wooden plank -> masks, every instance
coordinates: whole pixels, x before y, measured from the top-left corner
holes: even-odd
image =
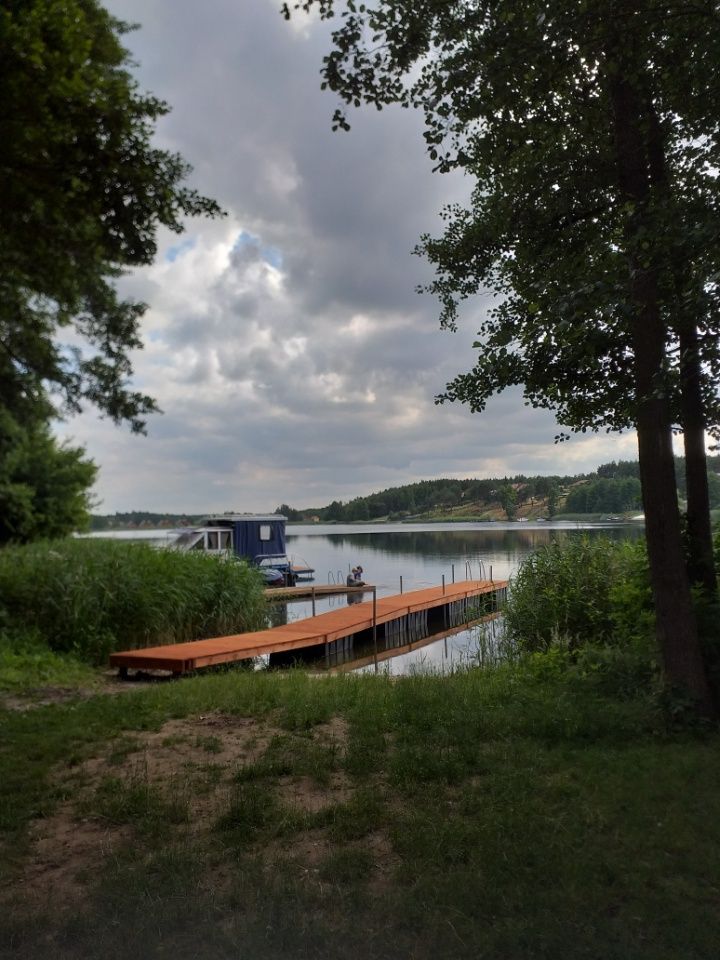
[[[350,587],[340,584],[318,584],[307,583],[289,587],[267,587],[264,591],[265,596],[268,601],[305,598],[311,598],[313,594],[318,598],[327,596],[364,593],[372,590],[373,586],[369,584],[363,587]]]

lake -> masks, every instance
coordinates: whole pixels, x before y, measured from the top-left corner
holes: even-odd
[[[636,523],[581,524],[574,522],[529,522],[332,525],[294,525],[287,528],[288,554],[298,563],[306,563],[315,568],[315,583],[344,582],[349,570],[358,564],[363,567],[363,579],[376,586],[378,596],[400,593],[400,588],[407,591],[440,584],[442,580],[485,579],[508,580],[516,570],[524,557],[553,540],[569,537],[601,535],[617,540],[643,537],[643,526]],[[423,670],[448,671],[473,660],[480,640],[477,629],[470,629],[384,661],[380,668],[394,674]],[[287,621],[312,616],[311,601],[287,603]],[[347,604],[346,597],[332,597],[316,601],[316,611],[320,613]],[[498,626],[493,624],[484,628],[492,635]]]

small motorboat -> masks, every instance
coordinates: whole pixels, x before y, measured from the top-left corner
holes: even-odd
[[[306,561],[300,557],[298,562],[295,557],[291,557],[290,562],[290,568],[295,579],[299,581],[309,581],[314,580],[315,569],[308,565]]]

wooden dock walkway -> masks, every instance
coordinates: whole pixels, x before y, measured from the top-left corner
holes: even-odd
[[[373,590],[373,586],[369,584],[362,587],[350,587],[344,584],[317,584],[308,582],[289,587],[267,587],[264,591],[266,599],[270,601],[281,601],[299,599],[309,599],[313,597],[319,599],[323,597],[365,592]]]
[[[110,665],[119,668],[121,675],[126,674],[128,669],[170,671],[175,674],[182,674],[204,667],[275,653],[284,653],[305,648],[326,646],[372,629],[390,625],[390,629],[407,619],[424,612],[454,606],[461,611],[474,599],[490,594],[484,601],[496,608],[507,587],[507,581],[464,581],[428,588],[354,604],[298,621],[265,630],[177,644],[114,653],[110,655]]]

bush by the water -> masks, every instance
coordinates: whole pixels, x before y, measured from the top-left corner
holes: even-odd
[[[506,637],[515,648],[522,651],[545,651],[558,642],[572,650],[587,645],[623,645],[638,643],[650,649],[653,626],[652,602],[646,553],[643,543],[617,542],[602,538],[574,537],[554,541],[538,550],[524,561],[513,579],[506,611]]]
[[[256,629],[265,624],[265,606],[261,576],[244,562],[222,562],[208,555],[154,549],[145,544],[70,539],[0,549],[0,632],[12,638],[32,635],[55,651],[70,652],[89,662],[102,663],[111,650],[165,644]]]

